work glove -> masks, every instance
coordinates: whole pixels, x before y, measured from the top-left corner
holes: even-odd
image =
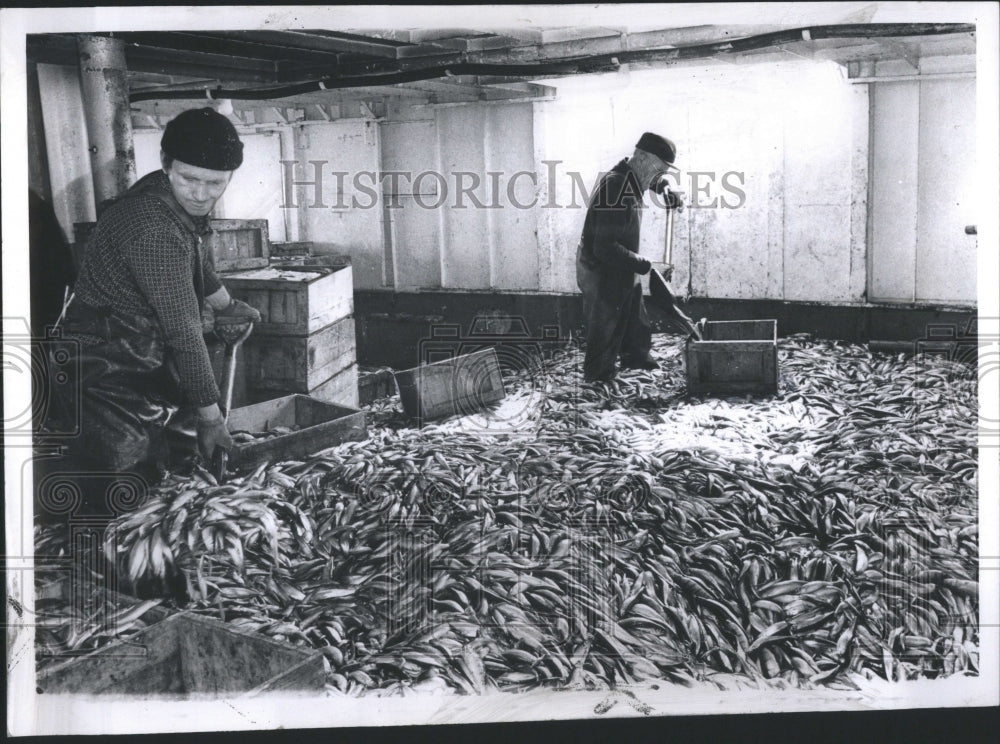
[[[209,334],[213,332],[215,319],[214,312],[209,304],[205,303],[202,308],[201,313],[202,332],[205,335]]]
[[[635,272],[640,275],[646,275],[651,271],[652,265],[648,259],[641,257],[637,257]]]
[[[199,419],[197,423],[197,438],[199,450],[204,460],[210,463],[216,448],[220,447],[228,451],[234,447],[234,442],[227,428],[225,419],[221,415],[216,418],[210,419]]]
[[[261,318],[260,312],[242,300],[232,299],[229,305],[224,309],[215,311],[215,326],[224,325],[233,326],[259,322]]]
[[[681,192],[677,192],[669,189],[664,194],[665,205],[667,209],[675,209],[679,212],[683,211],[684,205],[681,196]]]

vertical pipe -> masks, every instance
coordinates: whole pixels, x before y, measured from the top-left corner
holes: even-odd
[[[298,155],[295,144],[296,136],[294,126],[285,126],[278,129],[280,148],[280,157],[283,162],[296,161]],[[296,209],[282,209],[285,231],[285,237],[288,242],[296,242],[300,240],[300,229],[299,210],[305,208],[299,204]],[[286,198],[292,195],[283,195],[282,204]],[[284,176],[284,169],[281,174]]]
[[[114,198],[129,188],[136,179],[136,172],[124,45],[122,40],[102,36],[80,35],[78,39],[79,67],[96,203],[98,207],[106,200]]]

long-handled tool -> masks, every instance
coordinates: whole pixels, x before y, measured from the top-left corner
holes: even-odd
[[[242,344],[249,336],[253,327],[253,322],[242,320],[237,323],[227,323],[216,320],[215,329],[216,334],[225,344],[225,359],[222,397],[223,401],[222,412],[223,418],[227,421],[231,406],[235,376],[237,351]],[[211,473],[220,484],[225,479],[228,466],[229,454],[224,448],[218,446],[213,454]]]
[[[650,294],[652,299],[659,307],[675,317],[684,325],[692,336],[698,340],[702,340],[701,328],[690,319],[678,306],[678,302],[662,274],[654,268],[650,273]],[[677,208],[668,208],[666,218],[664,253],[664,263],[668,269],[672,269],[672,250],[674,227],[674,215]]]

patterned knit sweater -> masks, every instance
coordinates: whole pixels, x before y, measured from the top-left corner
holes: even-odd
[[[127,316],[140,315],[158,321],[179,374],[181,391],[189,405],[203,406],[218,402],[220,393],[215,380],[201,325],[201,307],[205,296],[212,294],[223,286],[215,272],[210,252],[201,248],[202,237],[210,231],[207,218],[194,218],[187,214],[173,198],[166,173],[158,170],[142,178],[102,215],[88,244],[75,288],[77,299],[95,308],[106,308]]]

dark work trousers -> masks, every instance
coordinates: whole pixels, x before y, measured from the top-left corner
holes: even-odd
[[[586,325],[586,349],[584,363],[584,378],[586,382],[605,381],[614,378],[616,361],[620,355],[624,364],[641,361],[648,356],[651,346],[651,328],[643,300],[641,284],[636,283],[628,292],[618,307],[593,293],[584,291],[584,314]]]
[[[111,519],[138,506],[151,487],[161,480],[166,469],[178,469],[178,462],[195,454],[194,411],[178,406],[180,394],[165,354],[165,345],[155,323],[142,319],[118,317],[110,313],[77,306],[75,315],[66,318],[66,338],[61,347],[73,362],[62,366],[74,369],[78,376],[74,383],[53,387],[54,397],[62,423],[64,455],[45,464],[54,479],[36,484],[36,508],[40,517],[48,515],[64,519],[76,516]]]

